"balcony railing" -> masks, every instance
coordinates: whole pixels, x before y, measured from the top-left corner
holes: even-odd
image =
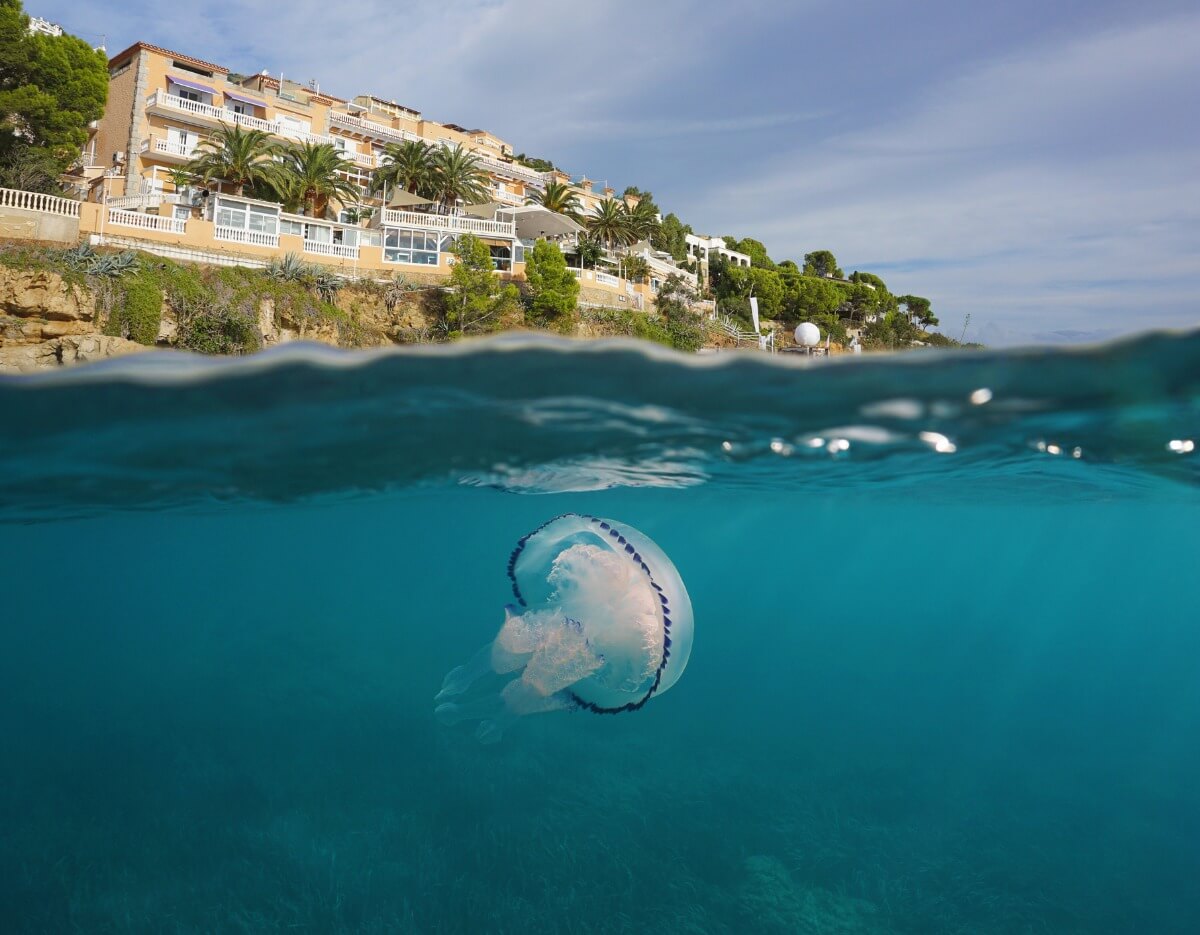
[[[106,203],[110,208],[125,210],[139,208],[157,208],[162,203],[163,197],[160,193],[144,193],[108,198]]]
[[[595,276],[596,282],[612,286],[619,286],[621,282],[620,278],[600,271],[596,271]]]
[[[387,226],[400,226],[498,236],[510,238],[514,236],[515,224],[511,222],[490,221],[455,215],[437,215],[389,209],[382,211],[382,225]]]
[[[327,243],[304,239],[304,252],[325,256],[330,256],[357,260],[359,256],[359,249],[357,245],[353,245],[334,243]]]
[[[514,163],[510,163],[487,156],[477,150],[472,152],[482,166],[494,172],[522,181],[526,181],[541,187],[546,184],[546,174],[537,171]]]
[[[322,144],[332,144],[333,140],[331,136],[320,135],[289,126],[281,122],[272,122],[224,108],[193,101],[160,90],[154,92],[147,101],[147,108],[159,107],[204,118],[213,121],[236,124],[249,128],[301,141]]]
[[[0,188],[0,207],[20,209],[77,218],[80,213],[80,202],[40,193],[4,188]]]
[[[376,160],[373,154],[343,151],[342,155],[355,164],[367,168],[374,168]]]
[[[410,131],[388,127],[350,114],[334,111],[330,115],[332,123],[378,137],[378,138],[394,142],[413,141],[422,139],[419,135]]]
[[[525,197],[510,192],[492,191],[492,196],[493,200],[499,203],[521,206],[525,204]]]
[[[107,217],[110,224],[126,227],[176,234],[184,234],[186,227],[186,220],[152,214],[147,214],[109,207]]]
[[[223,108],[190,100],[160,90],[153,93],[147,101],[147,108],[158,107],[222,122],[237,124],[250,129],[255,129],[270,133],[277,133],[277,125],[262,119]]]
[[[220,225],[214,225],[214,239],[273,248],[278,248],[279,238],[278,234],[253,231]]]
[[[189,159],[197,154],[197,144],[182,143],[160,138],[143,140],[141,148],[142,153],[150,151],[158,155],[177,158]]]

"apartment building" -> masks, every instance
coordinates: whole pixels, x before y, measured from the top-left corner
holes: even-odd
[[[689,234],[685,236],[689,254],[706,266],[714,255],[723,257],[734,265],[749,268],[751,264],[751,258],[747,255],[729,248],[722,237]]]
[[[537,217],[538,209],[521,207],[551,180],[570,186],[587,214],[615,191],[558,171],[540,172],[515,162],[512,145],[487,130],[431,120],[414,108],[368,94],[345,100],[309,85],[266,73],[240,74],[218,64],[139,41],[111,58],[109,98],[105,116],[90,127],[90,138],[71,176],[83,200],[97,206],[83,215],[95,219],[98,236],[110,242],[155,241],[160,252],[229,258],[229,262],[263,262],[286,251],[309,254],[314,262],[386,275],[399,271],[448,274],[455,240],[468,232],[487,242],[497,268],[502,274],[521,275],[524,250],[548,224],[563,247],[569,247],[578,232],[557,230],[558,220]],[[346,157],[346,174],[363,192],[361,204],[343,206],[338,218],[319,218],[287,213],[281,205],[228,191],[189,189],[176,172],[195,156],[202,140],[224,124],[259,130],[282,142],[330,144]],[[445,213],[405,202],[404,193],[393,193],[385,200],[368,193],[373,172],[385,161],[385,146],[412,141],[469,149],[489,176],[490,203]],[[630,302],[637,290],[609,274],[580,270],[580,278],[618,292],[620,302]]]

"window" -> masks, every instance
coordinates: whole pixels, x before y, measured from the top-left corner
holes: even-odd
[[[494,268],[498,270],[511,271],[512,268],[510,248],[505,246],[489,246]]]
[[[323,225],[310,224],[306,224],[304,237],[307,241],[324,244],[332,243],[331,228]]]
[[[229,227],[245,230],[247,213],[243,204],[220,202],[215,213],[215,225]]]
[[[175,95],[182,99],[198,103],[204,103],[201,93],[192,89],[176,86]]]
[[[438,262],[438,254],[439,240],[437,236],[419,231],[388,229],[384,237],[384,258],[388,262],[436,266]]]
[[[272,209],[260,206],[249,205],[248,228],[252,231],[273,235],[278,233],[278,213]]]
[[[281,218],[279,224],[279,233],[299,236],[303,236],[305,226],[302,222],[291,220]]]
[[[212,79],[214,75],[213,71],[206,70],[184,62],[173,60],[172,65],[174,68]]]
[[[269,207],[228,200],[221,198],[218,203],[214,216],[214,221],[216,225],[265,234],[274,235],[279,232],[279,218],[277,210]]]
[[[173,217],[177,220],[188,220],[191,216],[191,208],[188,206],[182,206],[178,205],[173,208]]]

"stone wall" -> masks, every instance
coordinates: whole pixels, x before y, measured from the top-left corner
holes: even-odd
[[[0,238],[19,240],[30,240],[74,244],[78,242],[80,226],[78,219],[35,211],[9,207],[0,207]]]

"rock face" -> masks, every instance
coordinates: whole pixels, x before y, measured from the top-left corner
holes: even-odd
[[[44,270],[21,270],[0,266],[0,313],[17,318],[32,318],[63,322],[94,322],[94,299],[88,291],[78,286],[66,283],[59,274]]]
[[[89,362],[150,349],[129,339],[90,333],[81,335],[64,337],[35,344],[21,344],[0,346],[0,373],[24,373]]]

